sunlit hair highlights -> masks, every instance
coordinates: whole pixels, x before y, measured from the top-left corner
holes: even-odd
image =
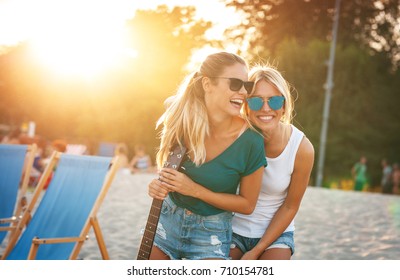
[[[213,77],[221,75],[224,71],[226,67],[229,67],[239,63],[247,66],[246,62],[240,57],[234,54],[225,52],[219,52],[208,56],[202,64],[199,71],[191,74],[186,77],[178,89],[177,94],[167,99],[165,103],[167,108],[163,115],[159,118],[156,128],[163,124],[163,128],[160,134],[160,146],[158,151],[156,160],[159,168],[163,165],[172,146],[176,144],[185,145],[189,153],[195,155],[191,159],[196,165],[200,165],[204,163],[206,158],[205,139],[209,132],[209,125],[206,105],[204,96],[205,94],[202,83],[203,77]]]
[[[292,120],[294,107],[294,102],[291,93],[292,88],[289,83],[285,80],[280,72],[275,68],[269,65],[256,65],[250,70],[249,75],[249,81],[254,81],[255,85],[253,91],[250,95],[251,97],[254,93],[254,89],[256,88],[256,84],[260,81],[263,80],[273,85],[285,98],[284,107],[283,106],[284,113],[280,121],[286,124],[290,124]],[[242,112],[247,121],[249,109],[247,104]]]

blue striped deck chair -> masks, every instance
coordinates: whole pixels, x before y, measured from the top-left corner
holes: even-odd
[[[5,238],[8,232],[10,232],[10,237],[15,227],[15,225],[26,201],[25,195],[27,190],[30,175],[36,151],[36,145],[12,145],[0,144],[0,245]]]
[[[89,230],[93,228],[101,254],[104,259],[110,259],[105,245],[96,214],[110,186],[118,168],[118,158],[78,155],[71,155],[54,152],[36,188],[27,210],[17,225],[17,230],[3,254],[2,259],[26,259],[57,260],[76,259],[87,237]],[[54,174],[46,191],[37,206],[30,219],[29,215],[33,210],[48,177],[54,170]]]
[[[98,155],[100,156],[113,157],[115,154],[115,150],[117,147],[117,143],[101,142],[99,145],[98,151]]]

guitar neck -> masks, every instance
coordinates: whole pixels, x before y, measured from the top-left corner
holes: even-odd
[[[149,260],[154,240],[161,211],[163,200],[154,199],[153,200],[146,225],[144,234],[143,235],[137,258],[139,260]],[[180,169],[184,159],[186,158],[186,148],[178,145],[177,144],[171,152],[170,152],[166,162],[164,163],[164,167],[172,168],[176,170]]]
[[[145,229],[144,236],[143,234],[141,245],[139,249],[137,259],[140,260],[147,260],[149,259],[153,244],[159,218],[163,201],[158,199],[153,199]]]

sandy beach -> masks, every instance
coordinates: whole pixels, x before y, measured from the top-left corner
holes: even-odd
[[[313,187],[308,187],[299,212],[295,220],[296,230],[295,240],[296,244],[296,250],[293,260],[400,260],[400,196],[325,189]],[[117,175],[98,213],[98,218],[110,258],[114,260],[128,260],[135,259],[141,239],[141,232],[145,225],[152,199],[147,195],[147,184],[158,175],[154,174],[136,174],[132,175],[121,170]],[[91,231],[89,237],[82,248],[79,258],[85,260],[97,260],[101,257],[93,231]],[[4,248],[3,243],[0,250]]]

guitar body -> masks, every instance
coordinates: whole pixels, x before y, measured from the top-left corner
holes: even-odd
[[[151,207],[149,213],[145,229],[139,249],[137,257],[137,260],[149,260],[154,241],[155,236],[160,215],[163,201],[158,199],[153,199]],[[177,170],[179,170],[186,156],[186,148],[176,145],[170,153],[168,157],[166,162],[164,163],[164,167],[168,167]]]

